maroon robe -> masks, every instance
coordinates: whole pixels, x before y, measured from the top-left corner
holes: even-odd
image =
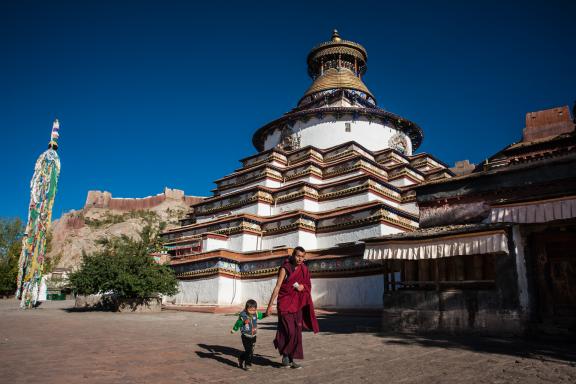
[[[277,303],[278,319],[278,327],[276,336],[274,343],[280,354],[285,355],[298,359],[303,359],[302,336],[302,328],[311,329],[316,333],[319,331],[318,323],[314,311],[313,302],[311,296],[311,283],[308,269],[303,263],[298,267],[293,266],[287,258],[281,267],[285,269],[286,273],[286,277],[282,283],[279,291]],[[297,291],[294,287],[295,282],[305,287],[302,292]]]

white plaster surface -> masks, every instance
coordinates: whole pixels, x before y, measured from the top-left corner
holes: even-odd
[[[329,308],[381,308],[383,303],[383,276],[380,274],[370,276],[353,277],[343,278],[318,278],[312,279],[312,294],[314,303],[316,307]]]
[[[228,242],[227,240],[210,238],[205,238],[204,240],[203,238],[202,251],[206,252],[218,249],[223,249],[227,248]]]
[[[170,302],[174,301],[174,303],[179,305],[186,304],[194,305],[211,304],[218,304],[219,279],[218,276],[213,278],[189,280],[179,280],[179,292],[174,296],[166,298],[166,301]]]
[[[253,234],[245,233],[238,233],[229,236],[228,241],[228,249],[234,251],[241,252],[245,252],[258,250],[259,236]]]
[[[334,199],[318,202],[308,199],[300,198],[296,200],[284,203],[278,203],[274,204],[262,203],[248,205],[228,211],[228,215],[245,214],[252,214],[264,217],[280,214],[293,211],[302,210],[309,212],[323,212],[340,208],[354,206],[367,203],[374,201],[382,201],[391,206],[400,208],[412,213],[417,212],[415,203],[404,204],[402,205],[394,201],[375,194],[370,192],[364,192],[364,193],[337,199]],[[199,217],[196,222],[202,223],[214,220],[216,216],[223,217],[226,215],[221,214],[217,215]]]
[[[299,245],[305,248],[306,249],[312,250],[313,249],[317,249],[317,243],[316,234],[310,232],[304,231],[299,231]]]
[[[236,279],[223,277],[218,277],[218,300],[217,305],[234,305],[241,304],[246,301],[242,301],[242,282],[240,279]]]
[[[416,202],[411,202],[409,203],[405,203],[401,205],[401,209],[402,209],[407,212],[411,213],[418,216],[419,214],[419,208]]]
[[[259,236],[252,234],[243,234],[243,242],[241,251],[244,252],[253,251],[257,250],[257,248],[258,240]]]
[[[294,247],[298,245],[300,240],[299,231],[294,231],[290,232],[287,232],[274,235],[264,236],[263,239],[262,249],[271,249],[274,247],[286,246],[287,247]]]
[[[408,143],[407,154],[411,155],[412,147],[410,139],[402,133],[398,131],[394,128],[377,122],[370,122],[363,117],[352,120],[350,115],[337,120],[334,117],[330,116],[320,119],[315,117],[306,122],[299,121],[292,127],[293,135],[300,137],[300,146],[302,147],[310,145],[318,148],[325,149],[350,141],[355,141],[369,150],[376,151],[389,148],[389,141],[391,137],[397,133],[404,135]],[[266,139],[264,145],[265,151],[274,147],[280,142],[282,128],[278,128],[270,135]],[[346,133],[345,124],[351,123],[351,131]]]
[[[301,199],[283,203],[277,203],[274,207],[273,205],[272,211],[274,215],[297,210],[305,210],[311,212],[318,212],[318,203],[314,201],[308,199],[300,198]]]
[[[319,211],[321,212],[336,209],[342,207],[346,207],[359,205],[368,203],[374,201],[381,201],[385,202],[389,205],[394,207],[398,207],[401,205],[394,201],[385,198],[379,195],[374,194],[370,192],[364,192],[364,193],[338,199],[328,200],[322,201],[320,204]]]
[[[414,181],[405,177],[402,177],[389,181],[390,184],[397,187],[401,187],[408,186],[416,184]]]
[[[352,242],[367,238],[386,235],[401,232],[402,231],[394,227],[388,226],[384,224],[376,224],[376,225],[335,232],[323,233],[317,234],[317,248],[320,249],[332,247],[338,244]]]
[[[384,224],[375,224],[375,225],[359,228],[354,228],[342,231],[315,234],[307,231],[294,231],[260,237],[252,234],[235,234],[230,236],[228,240],[228,249],[243,252],[258,250],[264,250],[282,246],[291,247],[302,246],[306,249],[320,249],[332,247],[342,243],[354,242],[363,239],[402,232],[400,229]]]
[[[278,162],[280,161],[274,160],[268,164],[272,164],[270,165],[274,166],[278,168],[285,168],[286,166],[285,164]]]
[[[244,304],[247,300],[252,299],[257,301],[259,307],[266,307],[267,305],[277,280],[276,276],[264,279],[245,280],[241,280],[242,284],[242,301]]]
[[[175,296],[166,298],[165,301],[181,305],[242,305],[249,299],[255,299],[260,307],[266,306],[276,283],[276,276],[264,279],[242,280],[220,276],[212,278],[187,281],[180,281],[180,292]],[[382,276],[378,275],[342,278],[312,278],[312,295],[316,307],[321,308],[378,308],[382,307],[383,281]]]
[[[357,176],[365,174],[363,171],[359,170],[358,171],[350,172],[344,174],[340,176],[337,176],[325,179],[320,179],[316,177],[310,177],[294,179],[288,181],[283,184],[285,185],[289,185],[297,182],[304,181],[314,184],[321,185],[335,182],[341,180],[348,179]]]
[[[260,216],[268,216],[272,215],[272,205],[268,203],[260,202],[258,202],[257,207],[257,212],[256,214]]]

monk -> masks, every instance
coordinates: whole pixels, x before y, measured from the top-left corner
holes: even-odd
[[[277,297],[278,326],[274,344],[276,348],[282,356],[282,367],[298,369],[302,367],[293,360],[296,359],[303,359],[302,328],[312,329],[316,334],[319,330],[318,323],[315,315],[311,292],[311,282],[308,269],[304,263],[306,253],[303,247],[298,246],[293,250],[292,255],[283,262],[279,271],[277,282],[272,294],[266,312],[267,316],[271,314],[274,301]]]

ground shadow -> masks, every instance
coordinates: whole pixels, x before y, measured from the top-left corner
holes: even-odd
[[[264,320],[258,321],[258,329],[261,330],[276,330],[277,328],[277,317],[275,316],[270,316],[272,317],[268,317]]]
[[[334,334],[349,334],[362,332],[363,333],[379,333],[381,329],[381,316],[338,314],[322,314],[317,316],[320,332]],[[264,330],[277,330],[277,317],[273,317],[265,322],[258,324],[258,328]]]
[[[491,337],[468,333],[460,334],[434,333],[420,334],[400,333],[391,331],[383,327],[381,316],[376,314],[352,313],[331,313],[317,315],[321,333],[328,334],[347,334],[370,333],[382,338],[385,344],[394,345],[412,345],[424,347],[467,350],[477,352],[515,356],[519,358],[530,358],[545,361],[565,361],[576,367],[576,342],[572,339],[552,339],[546,338],[541,335],[537,338],[534,334],[529,337]],[[276,329],[275,324],[267,323],[268,329]]]
[[[70,307],[68,308],[61,308],[61,310],[67,312],[67,313],[88,312],[116,312],[112,309],[106,308],[86,307],[78,307],[80,308],[74,307]]]
[[[537,359],[543,361],[560,361],[569,362],[572,366],[576,366],[576,344],[571,341],[564,341],[540,339],[493,337],[474,335],[423,334],[422,335],[410,334],[401,334],[388,332],[379,334],[385,338],[384,343],[391,345],[415,345],[425,347],[466,350],[484,353],[496,354],[514,356],[521,358]]]
[[[381,330],[381,315],[351,314],[322,314],[317,316],[320,332],[324,333],[337,334],[368,333],[373,333],[378,334]]]
[[[199,344],[197,345],[205,351],[196,351],[196,354],[201,358],[210,358],[227,365],[235,367],[238,367],[238,357],[244,351],[232,347],[216,345]],[[266,356],[255,353],[252,360],[253,365],[265,366],[280,367],[281,364],[270,359]]]

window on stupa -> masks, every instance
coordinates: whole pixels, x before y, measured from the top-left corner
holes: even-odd
[[[351,132],[351,123],[347,123],[349,122],[345,123],[345,132]]]

